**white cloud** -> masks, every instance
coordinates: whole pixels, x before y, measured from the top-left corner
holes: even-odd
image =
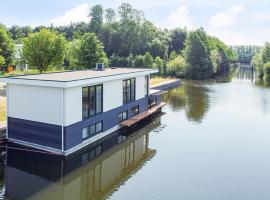
[[[175,10],[171,11],[167,19],[168,24],[166,26],[170,28],[180,27],[184,27],[191,28],[194,26],[193,23],[193,21],[190,15],[189,8],[188,10],[187,6],[180,6]]]
[[[209,24],[214,27],[228,27],[234,24],[234,23],[239,15],[247,10],[246,7],[240,4],[229,7],[227,10],[215,14],[215,15],[210,18],[210,20]]]
[[[62,15],[54,18],[49,21],[50,25],[51,23],[55,26],[69,25],[72,22],[85,22],[89,21],[88,15],[89,13],[89,5],[87,4],[80,4],[70,10],[67,11]]]

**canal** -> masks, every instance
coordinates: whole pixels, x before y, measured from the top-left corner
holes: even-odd
[[[236,70],[233,75],[225,79],[221,79],[205,81],[184,81],[180,87],[171,90],[164,94],[163,99],[167,104],[163,109],[164,113],[154,119],[148,121],[132,133],[128,134],[115,133],[100,143],[94,144],[82,152],[66,159],[33,152],[25,152],[14,148],[3,149],[2,156],[1,174],[0,186],[2,198],[9,199],[75,199],[88,200],[101,199],[124,200],[159,200],[168,199],[191,200],[257,200],[270,199],[270,89],[253,82],[250,68],[241,68]]]

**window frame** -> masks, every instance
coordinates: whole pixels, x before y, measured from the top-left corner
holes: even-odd
[[[124,121],[128,119],[128,110],[124,110],[124,111],[119,112],[118,117],[118,122],[120,122]],[[123,118],[123,114],[126,113],[126,118]],[[121,114],[121,118],[120,120],[120,116]]]
[[[96,122],[82,129],[82,140],[86,140],[89,139],[89,138],[94,136],[102,132],[103,132],[103,121],[99,121],[97,122]],[[85,137],[83,137],[83,132],[86,128],[87,130],[88,135]],[[98,124],[101,123],[101,130],[97,131],[97,124]],[[93,134],[91,134],[91,127],[94,126],[94,130],[95,130]]]
[[[97,115],[101,113],[103,113],[103,106],[104,102],[103,97],[103,84],[97,84],[99,85],[94,85],[83,87],[82,88],[82,119],[84,120]],[[100,87],[101,87],[101,92],[100,105],[101,107],[99,112],[98,113],[98,108],[97,103],[98,105],[97,96],[97,88]],[[87,87],[87,110],[87,116],[84,116],[84,114],[86,111],[84,109],[84,91]],[[93,88],[94,88],[94,103],[92,105],[94,105],[94,113],[91,113],[92,109],[91,111],[92,107],[89,105],[91,105],[90,100],[91,102],[91,93],[90,93]]]
[[[145,89],[145,95],[146,97],[149,96],[149,79],[150,81],[149,75],[146,75],[145,78],[145,87],[144,85]]]
[[[123,93],[123,105],[133,102],[136,100],[136,78],[130,78],[132,79],[127,79],[123,80],[122,85],[123,83],[122,91],[123,89],[122,95]],[[132,87],[132,83],[133,81],[134,85]],[[133,91],[132,93],[132,89],[133,87]]]
[[[131,117],[138,115],[140,112],[140,106],[138,105],[136,105],[132,107],[131,110]],[[138,109],[138,112],[134,113],[134,109],[135,110]]]

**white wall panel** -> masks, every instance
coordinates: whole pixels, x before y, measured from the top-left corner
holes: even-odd
[[[112,109],[116,108],[123,105],[123,92],[122,80],[114,80],[116,81],[111,81],[103,83],[103,111],[105,112]]]
[[[62,88],[57,88],[45,87],[33,86],[19,85],[9,84],[8,90],[9,96],[8,100],[9,112],[9,117],[18,118],[22,119],[29,120],[51,124],[62,125]]]
[[[66,88],[64,94],[65,92],[65,109],[64,113],[65,119],[64,125],[66,126],[82,121],[82,87],[75,87],[73,88]]]
[[[140,99],[145,97],[145,77],[143,76],[138,76],[140,77],[136,77],[136,100]]]

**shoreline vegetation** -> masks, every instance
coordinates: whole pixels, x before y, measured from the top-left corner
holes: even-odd
[[[189,79],[207,79],[217,75],[228,74],[232,61],[237,59],[237,55],[233,49],[217,38],[209,35],[202,28],[192,31],[180,27],[169,30],[160,28],[145,18],[144,14],[141,10],[135,9],[130,3],[123,3],[116,9],[104,9],[102,5],[93,5],[89,11],[89,22],[73,23],[66,26],[55,27],[52,23],[51,27],[39,26],[32,28],[29,26],[19,26],[15,25],[10,27],[0,25],[0,37],[3,44],[0,43],[0,48],[5,42],[5,48],[2,48],[4,54],[0,53],[0,66],[4,69],[11,65],[15,65],[22,69],[27,64],[30,70],[34,70],[41,73],[53,70],[76,70],[94,68],[96,63],[104,63],[106,67],[135,67],[158,68],[160,72],[158,76],[164,76],[185,77]],[[19,44],[22,48],[19,54],[20,59],[14,59],[15,44]]]

